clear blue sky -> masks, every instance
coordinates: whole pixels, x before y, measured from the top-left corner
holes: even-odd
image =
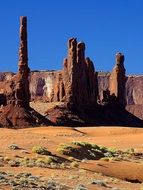
[[[86,42],[86,56],[89,56],[94,62],[96,70],[110,71],[115,63],[115,58],[114,60],[115,53],[119,51],[125,54],[125,66],[128,74],[143,74],[143,0],[0,0],[0,23],[1,27],[0,34],[0,71],[17,71],[19,39],[19,19],[20,15],[28,16],[28,36],[29,58],[29,63],[31,70],[42,69],[62,69],[63,59],[67,54],[67,40],[72,37],[77,37],[78,40]]]

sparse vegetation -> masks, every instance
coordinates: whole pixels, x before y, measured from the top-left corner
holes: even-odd
[[[40,176],[35,176],[30,173],[19,173],[16,175],[12,175],[14,174],[9,175],[8,173],[4,172],[0,172],[0,185],[6,185],[7,187],[7,189],[17,190],[22,189],[32,189],[30,190],[39,189],[46,189],[44,190],[52,189],[50,190],[55,189],[61,190],[65,189],[63,185],[60,184],[53,180],[46,179],[43,181]],[[69,189],[68,187],[66,190]]]
[[[84,147],[88,149],[99,149],[101,148],[97,145],[92,143],[79,141],[73,141],[72,144],[79,146]]]
[[[58,168],[60,167],[60,163],[58,161],[57,157],[51,156],[44,156],[40,158],[26,158],[28,157],[20,158],[13,158],[3,157],[2,161],[1,159],[2,164],[7,164],[12,167],[43,167],[47,168],[45,167],[51,167],[52,169],[54,164],[55,165],[57,169]]]
[[[74,147],[73,147],[70,145],[63,143],[65,144],[60,144],[58,148],[57,147],[57,152],[62,153],[60,154],[68,155],[72,152],[77,152],[77,149]]]
[[[57,158],[52,156],[48,156],[44,158],[44,161],[46,164],[57,163]]]
[[[87,142],[78,141],[74,141],[71,143],[77,146],[81,147],[87,150],[90,156],[94,159],[94,158],[97,159],[105,157],[109,157],[107,158],[111,157],[111,158],[116,156],[118,154],[118,150],[115,148],[109,148],[99,145]]]
[[[41,146],[35,146],[32,148],[32,152],[35,153],[43,155],[51,155],[51,152],[46,149],[45,147]]]

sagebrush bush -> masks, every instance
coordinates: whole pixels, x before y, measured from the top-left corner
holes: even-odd
[[[32,152],[35,153],[43,155],[51,155],[51,152],[46,149],[45,147],[41,146],[35,146],[32,148]]]
[[[75,152],[77,149],[74,147],[73,147],[70,145],[63,143],[62,145],[61,143],[57,149],[57,152],[62,153],[60,154],[68,155],[72,152]]]

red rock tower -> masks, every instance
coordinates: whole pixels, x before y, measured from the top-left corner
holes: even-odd
[[[110,76],[109,83],[109,87],[110,93],[111,95],[115,95],[115,97],[116,97],[119,104],[123,106],[125,106],[125,93],[126,77],[125,73],[126,71],[124,65],[124,55],[120,53],[117,53],[116,56],[116,62],[115,66],[112,71]]]
[[[20,19],[20,40],[19,55],[19,71],[20,73],[22,69],[23,71],[24,72],[25,72],[29,71],[28,66],[28,55],[27,40],[27,17],[23,16],[21,16]]]
[[[64,63],[63,80],[65,91],[65,100],[69,108],[82,108],[87,106],[91,106],[95,105],[97,100],[98,88],[97,77],[95,72],[93,63],[89,58],[85,58],[85,44],[82,42],[77,43],[77,41],[75,38],[71,38],[68,42],[68,58],[64,59]]]
[[[74,87],[75,81],[76,63],[77,51],[76,53],[77,45],[77,40],[75,38],[71,38],[70,40],[69,38],[68,45],[68,58],[65,58],[64,60],[64,64],[63,79],[65,90],[65,94],[66,104],[67,102],[68,106],[72,106],[72,104],[73,104],[75,100],[74,101],[75,85]]]
[[[30,97],[29,88],[29,82],[28,78],[30,70],[28,66],[28,55],[27,38],[27,17],[23,16],[21,16],[20,19],[20,40],[19,55],[18,72],[18,74],[19,82],[17,86],[16,97],[24,106],[29,107],[29,101]]]
[[[29,81],[28,79],[30,70],[28,66],[28,62],[27,43],[27,18],[25,17],[20,17],[20,39],[19,58],[18,71],[17,73],[12,79],[5,82],[5,93],[7,105],[2,108],[0,118],[0,125],[1,127],[14,128],[23,128],[27,127],[34,126],[44,123],[47,125],[49,121],[42,116],[34,110],[29,106],[30,95],[29,90]]]

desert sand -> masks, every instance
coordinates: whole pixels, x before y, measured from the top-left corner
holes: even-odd
[[[9,129],[1,129],[0,138],[0,158],[5,160],[0,164],[0,178],[3,172],[10,173],[13,178],[20,173],[30,173],[31,175],[40,177],[40,179],[44,181],[49,180],[53,180],[58,183],[64,185],[61,189],[76,189],[78,185],[82,184],[86,188],[90,190],[99,189],[114,189],[115,187],[121,189],[127,189],[140,190],[143,185],[143,129],[139,128],[134,128],[116,127],[81,127],[77,128],[63,127],[49,127],[42,127],[22,129],[17,130]],[[137,155],[137,156],[130,155],[123,159],[109,159],[108,161],[103,159],[87,159],[81,154],[81,158],[79,159],[72,157],[69,155],[64,155],[57,151],[58,146],[62,143],[70,144],[74,141],[78,141],[91,143],[108,147],[115,148],[120,150],[125,151],[132,148]],[[54,155],[58,156],[61,159],[70,160],[71,163],[76,162],[75,166],[70,166],[63,161],[61,165],[57,167],[56,166],[52,167],[30,166],[30,167],[18,165],[13,165],[10,163],[16,159],[38,159],[43,158],[44,155],[37,154],[31,151],[34,146],[42,146],[46,148]],[[5,185],[1,179],[0,188],[3,189],[13,189],[17,187],[6,183]],[[10,145],[16,145],[20,148],[15,150],[10,148],[9,149]],[[22,185],[20,189],[29,189],[28,186]],[[93,180],[98,184],[90,184]],[[100,182],[104,182],[103,184]],[[37,186],[35,189],[39,187]]]

